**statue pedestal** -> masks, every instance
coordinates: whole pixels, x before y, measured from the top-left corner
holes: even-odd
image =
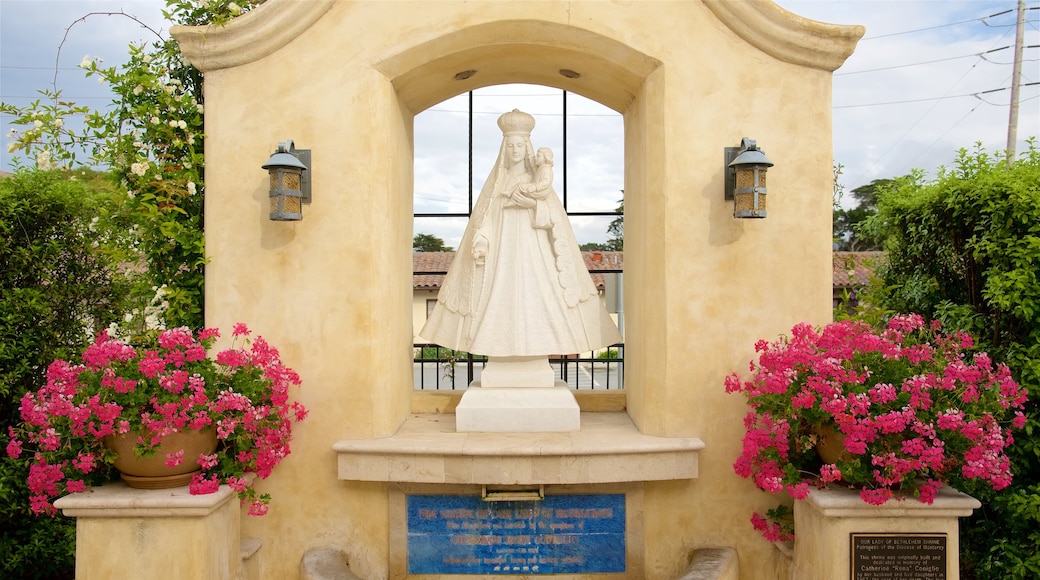
[[[54,505],[67,516],[76,518],[76,578],[83,580],[106,580],[114,578],[160,577],[173,580],[191,580],[195,579],[232,580],[240,577],[242,550],[240,534],[240,508],[236,492],[223,484],[215,494],[191,495],[187,486],[158,490],[132,489],[119,481],[62,497]]]
[[[556,381],[556,386],[547,388],[529,387],[481,387],[481,381],[474,381],[464,394],[455,411],[457,432],[580,432],[580,409],[571,390],[561,381]]]
[[[479,386],[486,388],[552,388],[556,386],[555,375],[548,361],[548,356],[514,356],[510,357],[490,357],[480,375]]]

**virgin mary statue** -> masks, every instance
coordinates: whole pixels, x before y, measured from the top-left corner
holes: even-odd
[[[532,116],[515,109],[497,119],[504,136],[498,158],[482,188],[455,257],[440,290],[437,303],[421,333],[422,338],[449,348],[494,357],[527,357],[588,352],[621,341],[618,330],[599,299],[562,204],[551,187],[551,151],[541,151],[537,156],[530,137],[535,121]]]

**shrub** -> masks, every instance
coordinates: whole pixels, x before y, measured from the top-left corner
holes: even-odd
[[[105,230],[105,221],[95,218],[115,210],[107,189],[90,186],[84,178],[57,171],[17,171],[12,177],[0,180],[0,426],[0,440],[5,446],[8,429],[15,419],[18,399],[44,382],[49,361],[71,355],[89,341],[93,322],[117,318],[124,309],[129,283],[114,263],[120,254],[105,244],[113,233]],[[5,522],[0,537],[0,578],[52,578],[71,577],[74,564],[74,520],[34,518],[30,515],[26,482],[29,460],[4,458],[0,464],[0,521]]]

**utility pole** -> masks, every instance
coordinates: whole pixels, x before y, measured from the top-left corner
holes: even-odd
[[[1016,41],[1015,46],[1012,78],[1010,104],[1009,120],[1006,155],[1009,164],[1014,162],[1016,151],[1018,116],[1019,108],[1019,88],[1021,81],[1022,63],[1024,44],[1024,29],[1026,9],[1024,0],[1018,0],[1017,9]]]

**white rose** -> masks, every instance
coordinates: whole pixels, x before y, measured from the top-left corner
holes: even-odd
[[[134,95],[139,95],[143,90],[143,86],[141,85],[137,85],[132,91]]]
[[[240,6],[239,6],[234,2],[230,2],[227,7],[229,11],[233,14],[240,14],[242,10]]]
[[[51,159],[51,155],[48,151],[44,150],[37,154],[36,161],[38,169],[43,170],[47,170],[53,168],[54,164]]]
[[[175,120],[170,120],[169,122],[168,120],[168,125],[175,128],[178,126],[178,122]]]
[[[193,182],[189,181],[187,184],[187,189],[190,195],[195,195],[197,192],[196,184]]]
[[[85,55],[79,65],[80,68],[89,68],[92,62],[89,56],[90,55]]]
[[[159,118],[155,116],[153,116],[152,118],[151,116],[150,122],[153,124],[158,124],[161,122]]]
[[[148,167],[147,163],[138,162],[132,164],[130,169],[132,173],[138,176],[144,176],[147,171]]]
[[[181,120],[177,121],[177,126],[181,129],[186,129],[187,125],[185,121],[184,120]]]
[[[42,127],[43,123],[42,121],[37,119],[38,120],[33,121],[34,126],[37,128],[38,128]]]
[[[59,128],[63,126],[63,119],[59,118],[52,121],[53,126],[54,126]]]

